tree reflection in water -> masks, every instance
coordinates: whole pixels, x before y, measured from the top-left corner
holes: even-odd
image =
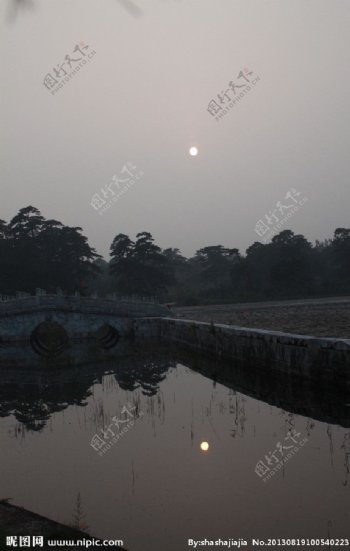
[[[64,371],[47,372],[9,371],[1,370],[2,383],[0,389],[0,417],[7,417],[12,414],[18,423],[14,432],[14,436],[20,436],[24,430],[33,431],[39,431],[43,429],[52,415],[65,409],[72,405],[83,407],[87,405],[87,399],[92,396],[92,386],[97,383],[104,385],[110,384],[113,379],[123,390],[132,392],[139,388],[144,395],[151,397],[156,395],[160,384],[164,379],[168,370],[176,365],[173,360],[159,358],[152,357],[137,357],[120,359],[112,369],[110,365],[88,366],[77,369],[68,369]],[[103,420],[103,403],[99,403],[96,407],[96,419]],[[113,375],[112,379],[106,375]]]

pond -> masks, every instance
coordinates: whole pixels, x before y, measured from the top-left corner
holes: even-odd
[[[121,539],[129,551],[160,550],[177,551],[188,548],[188,540],[244,539],[251,549],[251,538],[344,538],[349,536],[350,514],[349,461],[350,452],[349,407],[345,398],[332,399],[323,393],[289,381],[288,385],[269,381],[265,375],[238,369],[185,354],[150,351],[127,358],[120,358],[113,363],[52,372],[2,370],[0,434],[1,438],[1,497],[11,497],[13,503],[63,523],[72,523],[74,519],[91,534],[101,538]]]

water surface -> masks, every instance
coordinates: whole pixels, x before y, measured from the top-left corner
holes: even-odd
[[[2,375],[0,432],[1,444],[1,497],[11,497],[14,503],[63,523],[71,523],[79,493],[84,514],[82,521],[96,537],[124,540],[125,547],[131,551],[160,550],[178,551],[187,548],[187,539],[265,538],[348,537],[350,522],[349,468],[350,436],[344,402],[341,416],[333,415],[335,408],[324,401],[303,403],[303,396],[309,396],[301,387],[298,401],[298,387],[284,395],[275,391],[275,399],[266,400],[269,394],[266,389],[260,393],[264,400],[253,397],[257,384],[250,375],[252,392],[243,392],[238,380],[218,382],[219,365],[211,379],[204,361],[186,362],[154,354],[143,357],[117,360],[114,365],[89,367],[64,372],[21,374],[5,370]],[[270,471],[279,464],[274,477],[265,482],[254,470],[260,460]],[[95,434],[111,444],[104,454],[90,446]],[[291,445],[298,450],[284,465],[282,456],[290,452]],[[109,426],[120,437],[112,439],[111,431],[103,436]],[[123,421],[132,422],[121,436]],[[203,442],[210,444],[207,452],[200,449]],[[290,410],[272,404],[287,404]]]

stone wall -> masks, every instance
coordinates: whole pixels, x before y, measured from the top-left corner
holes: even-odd
[[[234,326],[168,318],[162,318],[160,322],[161,326],[161,338],[180,345],[198,352],[244,364],[247,368],[252,367],[269,371],[275,370],[303,377],[309,379],[316,379],[325,382],[350,385],[350,340],[329,338],[320,338],[238,327]]]

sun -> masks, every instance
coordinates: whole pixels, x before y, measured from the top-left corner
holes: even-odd
[[[201,441],[200,447],[202,451],[208,451],[209,447],[209,443],[205,441],[203,441],[202,443]]]
[[[194,146],[192,146],[189,150],[189,154],[192,156],[197,156],[198,154],[198,148]]]

